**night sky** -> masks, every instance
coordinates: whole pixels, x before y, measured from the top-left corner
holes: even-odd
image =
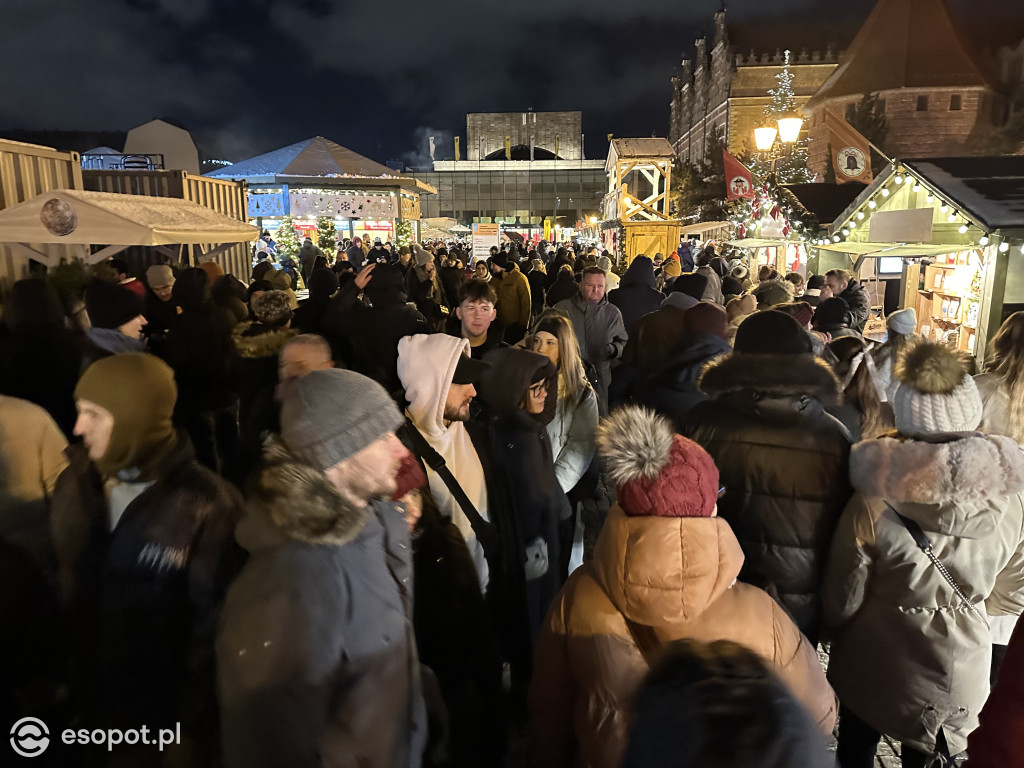
[[[190,130],[206,152],[236,160],[320,134],[380,161],[396,158],[414,162],[431,134],[447,149],[452,133],[465,133],[465,112],[582,109],[589,157],[604,155],[606,133],[624,136],[663,135],[667,132],[671,70],[700,31],[709,30],[718,0],[520,0],[514,3],[461,0],[340,2],[307,0],[0,0],[0,17],[6,32],[0,51],[0,136],[8,129],[124,130],[155,117],[169,117]],[[830,19],[831,0],[729,0],[730,22]],[[953,7],[983,5],[992,15],[1022,15],[1018,0],[956,1]],[[867,16],[872,0],[853,0],[843,5],[843,16]]]

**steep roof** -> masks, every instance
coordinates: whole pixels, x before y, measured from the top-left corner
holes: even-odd
[[[811,107],[829,98],[893,89],[910,88],[986,86],[990,85],[974,54],[959,33],[944,0],[879,0],[835,69],[807,105]]]
[[[239,179],[243,178],[277,176],[328,177],[397,178],[401,176],[389,168],[323,137],[319,136],[206,173],[211,177]]]

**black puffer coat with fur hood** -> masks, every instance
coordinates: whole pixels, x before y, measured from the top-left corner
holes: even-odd
[[[812,354],[735,354],[708,364],[698,385],[710,399],[694,407],[687,416],[686,435],[702,445],[715,460],[725,492],[718,504],[719,516],[730,522],[746,557],[740,579],[772,592],[793,617],[798,627],[813,643],[817,640],[820,621],[819,596],[827,554],[836,524],[851,493],[847,476],[850,441],[847,430],[823,408],[839,402],[840,385],[830,367]]]
[[[217,646],[219,692],[225,761],[227,768],[260,768],[273,766],[356,765],[408,767],[421,765],[427,730],[412,619],[412,569],[409,531],[403,512],[393,503],[375,502],[361,510],[350,505],[321,472],[293,458],[281,443],[272,441],[265,454],[265,465],[248,494],[248,517],[238,526],[237,539],[252,555],[229,591],[223,607]]]

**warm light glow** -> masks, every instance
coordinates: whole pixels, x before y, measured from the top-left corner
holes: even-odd
[[[871,199],[868,203],[868,207],[871,209],[875,209],[877,205],[875,201]]]
[[[833,240],[836,244],[837,243],[840,241],[840,237],[838,235],[834,235],[836,236],[833,236]]]
[[[755,143],[758,151],[767,151],[771,150],[776,138],[778,131],[775,127],[768,126],[755,128]]]
[[[1000,243],[998,250],[1002,253],[1006,253],[1010,247],[1008,242],[1004,241]]]
[[[596,224],[598,221],[598,217],[596,216],[590,216],[589,219],[590,224]]]
[[[956,212],[952,212],[948,217],[948,219],[947,219],[949,223],[953,223],[957,220],[957,216]]]
[[[849,229],[855,229],[857,225],[856,221],[851,220],[848,225]]]
[[[927,203],[931,203],[934,201],[934,197],[931,193],[926,196],[926,201]]]
[[[959,228],[959,233],[964,234],[968,231],[968,227],[966,224],[962,224]]]
[[[894,179],[894,183],[898,185],[902,184],[904,180],[903,176],[901,175],[896,175]]]
[[[949,209],[948,204],[947,206],[944,202],[940,207],[940,212],[942,213],[946,213]]]
[[[858,220],[862,220],[865,218],[865,214],[861,211],[857,213],[857,218]]]
[[[984,246],[986,246],[989,242],[989,237],[986,235],[984,235],[979,238],[979,245]]]
[[[921,188],[920,184],[915,183],[913,187],[913,192],[919,192]]]
[[[849,233],[849,229],[844,228],[842,231],[842,234],[844,237],[849,236],[850,232]]]
[[[881,192],[882,196],[884,197],[888,197],[890,193],[888,189],[884,188]]]
[[[778,129],[779,139],[785,143],[793,143],[797,141],[803,124],[803,119],[797,116],[779,118],[778,123]]]

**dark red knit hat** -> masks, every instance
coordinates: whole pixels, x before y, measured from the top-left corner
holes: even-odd
[[[396,490],[392,498],[396,501],[402,498],[411,491],[424,487],[427,483],[427,479],[418,459],[411,453],[407,453],[399,467],[396,477]]]
[[[628,516],[688,517],[712,517],[715,513],[718,494],[719,473],[710,455],[698,444],[675,433],[671,421],[651,410],[635,406],[627,406],[618,409],[602,422],[598,429],[597,445],[609,476],[616,485],[618,502]]]
[[[793,302],[774,306],[772,310],[783,312],[793,317],[802,327],[806,328],[810,324],[814,314],[814,309],[810,304],[804,301],[795,301]]]

